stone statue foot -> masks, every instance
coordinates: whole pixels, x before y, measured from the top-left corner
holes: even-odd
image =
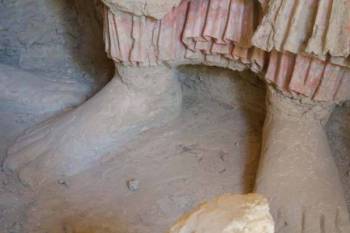
[[[148,68],[127,67],[119,66],[117,76],[101,91],[88,101],[72,111],[64,113],[24,133],[8,151],[8,155],[4,167],[16,172],[23,183],[32,186],[39,186],[49,182],[62,181],[65,177],[73,175],[93,165],[103,155],[118,148],[139,133],[149,128],[158,126],[176,117],[180,111],[181,105],[181,89],[178,82],[173,76],[172,69],[163,66]]]
[[[326,135],[323,129],[322,121],[329,116],[330,110],[315,104],[301,104],[270,91],[268,101],[268,112],[264,130],[264,135],[261,161],[256,183],[256,192],[263,194],[269,199],[276,224],[276,233],[345,233],[350,232],[350,222],[342,187],[338,175],[337,168],[332,158]]]

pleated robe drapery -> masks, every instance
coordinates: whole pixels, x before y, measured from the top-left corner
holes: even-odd
[[[149,17],[132,15],[121,11],[117,14],[113,13],[106,7],[105,14],[105,36],[106,50],[109,56],[116,62],[128,65],[156,65],[166,61],[199,60],[237,70],[250,69],[254,72],[259,73],[265,72],[265,80],[287,94],[302,95],[320,101],[342,100],[349,97],[345,88],[350,87],[349,81],[350,75],[347,63],[346,36],[341,38],[342,44],[335,48],[328,43],[329,47],[323,47],[317,44],[325,43],[325,26],[321,23],[329,23],[323,16],[325,10],[321,6],[326,5],[323,0],[283,0],[281,5],[276,4],[281,0],[183,0],[180,5],[172,10],[161,21]],[[311,16],[321,25],[317,29],[309,22]],[[285,18],[300,14],[299,11],[304,12],[305,17],[301,19]],[[278,31],[269,30],[268,25],[272,23],[271,27],[280,26]],[[306,35],[311,35],[310,31],[316,35],[306,39]],[[275,6],[279,6],[280,13],[276,13]],[[345,56],[330,56],[331,53]],[[327,8],[329,13],[335,11]],[[339,46],[345,49],[340,52]],[[318,42],[322,37],[324,41]],[[316,5],[318,10],[313,10]]]
[[[258,22],[257,13],[259,6],[253,3],[255,0],[250,0],[243,4],[241,0],[195,0],[197,1],[184,0],[179,6],[171,11],[161,20],[157,20],[143,16],[135,16],[121,11],[119,14],[114,14],[107,8],[105,12],[105,36],[106,50],[109,56],[115,61],[128,65],[155,65],[164,61],[190,59],[202,59],[212,62],[229,64],[232,60],[234,65],[237,61],[258,72],[262,71],[265,64],[265,54],[263,51],[253,47],[250,41]],[[221,27],[217,27],[218,23]],[[236,13],[239,17],[235,16]]]
[[[267,10],[260,24],[255,33],[253,40],[254,45],[266,51],[276,50],[281,52],[286,51],[296,54],[306,54],[317,58],[324,61],[329,61],[334,64],[350,67],[350,0],[269,0]]]

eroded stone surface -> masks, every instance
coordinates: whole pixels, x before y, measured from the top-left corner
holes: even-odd
[[[291,16],[297,24],[294,28],[294,32],[287,34],[288,20],[284,20],[284,14],[280,13],[278,22],[274,22],[274,27],[280,27],[278,32],[273,32],[272,28],[266,37],[259,40],[264,27],[271,27],[268,16],[276,7],[277,2],[290,11],[295,4],[298,9],[310,8],[308,17],[312,18],[312,12],[316,11],[315,7],[308,6],[305,0],[297,3],[280,3],[283,1],[271,1],[268,13],[262,10],[260,4],[254,0],[244,1],[231,0],[193,1],[182,1],[181,4],[161,19],[157,20],[119,11],[106,10],[104,29],[106,50],[110,58],[119,63],[130,66],[156,66],[164,62],[169,63],[175,66],[181,64],[202,64],[227,68],[240,71],[248,69],[260,75],[270,84],[276,87],[287,95],[294,95],[309,98],[320,102],[331,101],[341,102],[349,98],[348,90],[350,85],[350,70],[346,62],[339,63],[339,59],[347,60],[347,56],[335,55],[326,60],[326,54],[319,56],[296,49],[285,49],[277,45],[271,48],[263,44],[264,39],[273,42],[282,44],[287,38],[291,45],[300,44],[309,33],[300,32],[306,28],[299,25],[313,20],[302,20],[298,22]],[[324,11],[331,11],[330,7],[320,6]],[[262,21],[255,20],[265,13],[266,15]],[[344,21],[348,20],[344,15]],[[320,26],[315,25],[316,30]],[[342,42],[347,37],[348,32]]]
[[[106,5],[110,7],[112,11],[117,12],[118,12],[118,10],[124,11],[135,14],[135,15],[144,16],[148,16],[153,17],[157,19],[161,19],[165,15],[170,12],[172,8],[177,6],[182,0],[102,0]]]
[[[348,233],[349,224],[340,184],[337,180],[336,169],[332,164],[326,138],[319,121],[305,121],[305,115],[301,114],[302,120],[290,119],[289,111],[286,117],[279,112],[273,117],[267,118],[266,127],[264,156],[272,154],[273,158],[264,163],[258,181],[257,189],[266,193],[269,198],[277,196],[274,200],[273,204],[276,215],[281,217],[279,221],[284,232],[294,232],[300,228],[305,232],[324,232],[331,231],[335,228]],[[158,118],[154,117],[153,110],[162,105],[164,98],[156,87],[153,90],[145,78],[153,77],[154,72],[158,70],[159,66],[144,72],[134,68],[128,71],[137,78],[123,81],[120,85],[129,91],[119,99],[115,93],[120,94],[117,83],[119,79],[114,79],[107,88],[76,111],[64,116],[62,121],[51,121],[27,132],[9,152],[24,162],[25,167],[20,174],[21,178],[28,177],[29,183],[41,182],[41,179],[61,177],[61,170],[68,172],[62,175],[72,175],[71,171],[79,172],[81,161],[90,162],[97,158],[111,145],[116,145],[113,137],[110,141],[108,136],[113,136],[123,126],[132,131],[140,119],[146,118],[157,122]],[[278,70],[285,81],[294,60],[282,59]],[[206,64],[217,65],[227,64],[221,60],[206,55],[201,58],[208,60]],[[323,87],[337,90],[341,82],[336,81],[333,77]],[[237,54],[225,53],[225,55],[240,55],[241,62],[246,62],[247,50],[239,50]],[[304,195],[299,199],[290,200],[289,195],[299,190]],[[332,63],[326,66],[333,67],[330,73],[336,77],[340,68]],[[129,15],[133,24],[143,25],[142,17],[138,18]],[[165,27],[165,41],[173,31],[174,27]],[[170,97],[166,106],[173,107],[172,100],[177,100]],[[71,142],[79,146],[74,148],[74,157],[71,152]],[[174,23],[174,19],[170,15],[165,23]],[[284,207],[285,203],[295,207],[291,210]],[[119,113],[125,113],[128,117],[121,119]],[[33,61],[25,56],[24,63]],[[153,124],[147,124],[138,129],[146,128]],[[37,50],[33,50],[33,54],[42,54]],[[328,203],[319,208],[318,203]],[[135,34],[130,34],[133,39],[138,38]],[[130,31],[142,35],[140,31]],[[123,75],[123,67],[118,71]],[[334,92],[326,96],[334,97]],[[285,184],[294,184],[283,188]],[[340,4],[332,9],[339,9]],[[211,35],[216,40],[221,38]],[[301,172],[294,172],[297,167]],[[293,175],[300,175],[295,180]],[[294,111],[295,105],[289,108]],[[280,173],[286,176],[275,176]],[[299,207],[307,208],[307,212]],[[328,220],[336,218],[336,222]],[[225,7],[223,7],[221,12],[225,12]],[[207,22],[213,22],[214,17]],[[310,158],[315,159],[310,164]],[[303,215],[308,219],[303,221]],[[294,183],[285,181],[293,181],[299,181]],[[92,152],[89,155],[83,152]],[[48,177],[41,176],[46,173]],[[333,1],[340,3],[345,1]],[[136,107],[129,106],[139,106],[141,110]],[[271,130],[271,138],[268,136]],[[95,137],[102,135],[106,137]],[[277,83],[282,80],[277,79]],[[83,155],[88,157],[78,157]],[[319,195],[309,195],[315,193]]]
[[[267,114],[263,134],[263,141],[261,158],[256,183],[256,191],[267,197],[270,202],[273,216],[276,220],[276,227],[281,233],[298,232],[314,233],[329,232],[336,232],[345,233],[350,231],[350,220],[343,190],[338,171],[333,159],[326,134],[323,127],[327,122],[332,110],[333,105],[323,105],[292,100],[269,88],[267,103]]]
[[[35,187],[74,175],[91,166],[104,155],[111,150],[119,147],[146,129],[163,124],[179,114],[181,105],[181,90],[178,82],[170,68],[162,66],[156,68],[136,68],[120,67],[116,76],[98,95],[76,108],[41,123],[32,129],[28,129],[22,136],[17,139],[15,144],[8,149],[8,155],[4,165],[6,169],[16,172],[23,183]]]

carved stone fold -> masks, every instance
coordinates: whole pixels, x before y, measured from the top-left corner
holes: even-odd
[[[330,62],[325,62],[317,59],[302,55],[296,55],[288,52],[280,53],[273,50],[269,57],[269,63],[265,78],[267,82],[277,86],[281,90],[290,94],[306,96],[318,101],[337,101],[345,99],[349,97],[345,90],[349,88],[347,79],[350,79],[350,70],[347,68],[331,64]]]
[[[192,1],[184,0],[178,7],[172,10],[159,21],[149,17],[133,15],[122,11],[113,12],[107,7],[105,11],[105,38],[106,50],[108,54],[115,62],[130,65],[156,65],[164,61],[178,61],[196,59],[201,59],[207,62],[225,64],[225,67],[229,66],[233,69],[241,70],[245,67],[253,69],[256,72],[261,72],[265,64],[265,53],[257,48],[252,47],[250,40],[258,23],[257,17],[258,5],[255,5],[253,0],[243,2],[236,0],[215,1],[204,0]],[[237,62],[242,63],[244,66],[238,66]]]
[[[160,19],[164,17],[172,8],[178,6],[181,0],[102,0],[111,10],[112,12],[117,13],[120,11],[128,12],[129,13],[140,16],[148,16],[156,19]]]
[[[119,9],[113,11],[106,7],[105,14],[105,41],[107,54],[116,62],[126,65],[154,66],[164,62],[169,62],[175,64],[205,64],[214,65],[240,71],[249,69],[256,73],[262,74],[266,73],[265,80],[287,94],[292,95],[301,95],[319,101],[341,101],[348,96],[344,90],[350,78],[350,10],[349,1],[341,0],[297,0],[262,0],[258,1],[250,0],[182,0],[179,6],[170,10],[163,18],[159,19],[127,13]]]
[[[259,48],[268,51],[276,50],[281,52],[286,51],[291,52],[296,54],[303,53],[310,55],[322,60],[329,59],[335,64],[349,67],[350,51],[350,2],[345,0],[269,0],[268,8],[253,38],[253,44]]]

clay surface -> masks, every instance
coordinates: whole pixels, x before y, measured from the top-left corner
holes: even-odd
[[[177,75],[183,84],[184,105],[181,115],[172,123],[155,130],[145,131],[135,140],[127,144],[122,152],[109,152],[109,158],[95,163],[94,167],[78,175],[64,179],[41,190],[39,194],[33,195],[29,189],[22,186],[12,177],[0,172],[0,216],[0,232],[28,233],[61,232],[71,229],[84,233],[93,230],[114,233],[120,231],[145,233],[166,232],[179,217],[201,203],[223,193],[241,193],[252,192],[259,158],[262,135],[261,131],[264,118],[264,85],[258,79],[247,76],[240,76],[227,70],[207,67],[192,66],[182,68]],[[333,153],[338,165],[349,206],[349,142],[350,129],[349,122],[349,106],[345,105],[336,109],[327,127],[327,131]],[[4,158],[6,149],[20,132],[34,124],[33,119],[42,121],[42,114],[33,115],[28,104],[24,109],[19,105],[16,111],[6,110],[6,104],[0,104],[0,125],[0,151]],[[129,190],[126,182],[132,179],[139,180],[139,189],[135,193]],[[43,105],[39,113],[49,106]],[[40,86],[34,92],[42,90]],[[46,97],[50,96],[50,92],[46,92]],[[50,106],[56,107],[55,101]]]
[[[269,211],[269,206],[267,200],[262,197],[262,196],[254,194],[245,195],[237,195],[227,194],[209,201],[201,205],[191,212],[185,215],[170,229],[169,233],[247,233],[245,232],[254,233],[274,233],[274,223],[271,215]]]
[[[331,59],[290,49],[273,47],[273,51],[251,41],[255,29],[266,21],[260,21],[262,12],[266,18],[272,11],[281,17],[272,17],[283,24],[267,22],[280,29],[273,42],[280,43],[287,41],[289,46],[298,46],[295,42],[306,41],[298,30],[310,26],[305,23],[314,21],[290,15],[291,24],[282,17],[292,12],[300,13],[309,2],[302,1],[270,1],[268,6],[261,0],[263,8],[255,1],[215,0],[211,1],[184,1],[159,20],[118,9],[104,11],[105,27],[105,41],[107,52],[117,65],[114,77],[104,89],[77,108],[63,113],[26,131],[8,150],[4,170],[14,177],[18,176],[23,184],[33,187],[40,201],[32,205],[28,213],[27,232],[46,232],[50,230],[84,232],[91,228],[102,232],[101,226],[112,232],[125,230],[118,225],[129,227],[131,232],[143,232],[146,225],[151,233],[160,226],[149,226],[149,221],[158,223],[161,216],[172,209],[169,202],[181,203],[181,196],[162,201],[148,193],[149,202],[145,201],[145,195],[138,193],[138,203],[143,203],[144,219],[139,214],[140,205],[130,202],[128,206],[120,203],[142,188],[142,178],[136,188],[127,187],[126,182],[120,179],[124,166],[123,159],[107,156],[110,151],[120,154],[130,142],[145,134],[151,149],[139,150],[133,161],[139,167],[145,168],[139,158],[145,156],[145,152],[153,153],[158,144],[152,141],[155,135],[172,136],[167,127],[159,134],[146,134],[175,119],[182,110],[180,82],[175,76],[175,68],[181,64],[202,64],[242,71],[248,69],[260,75],[273,88],[268,97],[268,112],[264,129],[262,157],[255,189],[264,194],[271,202],[278,229],[282,233],[349,232],[349,218],[341,185],[323,127],[329,116],[334,103],[348,99],[349,72],[347,64],[338,60],[347,61],[348,39],[341,21],[347,23],[349,13],[342,8],[348,3],[342,0],[333,1],[334,5],[316,7],[321,11],[329,11],[330,19],[320,18],[323,23],[316,26],[329,26],[330,33],[319,38],[331,38],[326,51]],[[220,150],[214,160],[207,160],[203,168],[216,174],[219,166],[219,174],[226,173],[224,155]],[[151,158],[148,168],[150,181],[161,175],[162,163],[155,163]],[[212,151],[212,130],[207,130],[208,138],[204,151]],[[126,192],[119,193],[117,205],[112,206],[116,191],[124,184]],[[177,122],[172,129],[187,131],[192,128]],[[35,36],[35,42],[27,44],[25,48],[41,47],[41,41]],[[32,64],[33,59],[23,56],[17,65]],[[180,190],[187,189],[186,179],[178,178]],[[188,165],[191,172],[193,163],[184,163],[180,156],[177,168]],[[232,147],[231,137],[218,136],[218,142],[229,141]],[[193,151],[190,145],[181,148],[179,153]],[[132,154],[139,144],[131,144],[127,151]],[[102,194],[96,190],[105,190],[112,182],[115,186]],[[211,125],[210,113],[202,120]],[[195,153],[194,160],[200,163],[204,160]],[[214,187],[205,182],[204,186],[208,192]],[[219,130],[213,125],[219,135],[232,129]],[[58,216],[57,209],[65,210],[65,215]],[[223,104],[225,111],[231,111],[232,107]],[[301,15],[317,15],[306,7],[310,11]],[[210,163],[218,161],[219,165],[212,168]],[[101,162],[107,167],[94,167]],[[126,177],[126,181],[135,180],[134,177]],[[158,155],[167,155],[162,149]],[[156,187],[164,188],[161,181]],[[198,115],[194,114],[189,117],[197,119]],[[204,187],[195,187],[195,192]],[[296,32],[288,35],[285,31]],[[42,219],[50,219],[42,224]],[[15,224],[10,230],[17,229]],[[337,38],[339,44],[333,44]],[[52,50],[62,52],[60,48]],[[41,66],[46,63],[36,62]],[[60,65],[61,69],[69,66]],[[11,91],[4,94],[11,96]]]
[[[264,112],[264,90],[262,82],[251,76],[244,76],[225,70],[194,66],[184,67],[175,75],[181,80],[184,99],[183,107],[180,116],[162,127],[146,130],[121,147],[101,158],[85,171],[71,177],[67,177],[35,190],[21,186],[13,177],[1,173],[0,192],[0,205],[5,211],[1,213],[0,232],[10,231],[27,233],[64,232],[63,229],[71,229],[77,232],[101,231],[105,233],[126,232],[148,233],[166,232],[182,214],[189,211],[203,201],[225,193],[246,193],[253,189],[257,161],[260,151],[261,134]],[[7,125],[5,136],[11,132],[11,136],[6,143],[2,141],[3,146],[9,145],[16,135],[21,134],[17,115],[13,115],[0,121],[2,125]],[[127,183],[131,180],[139,180],[138,191],[130,191]]]

